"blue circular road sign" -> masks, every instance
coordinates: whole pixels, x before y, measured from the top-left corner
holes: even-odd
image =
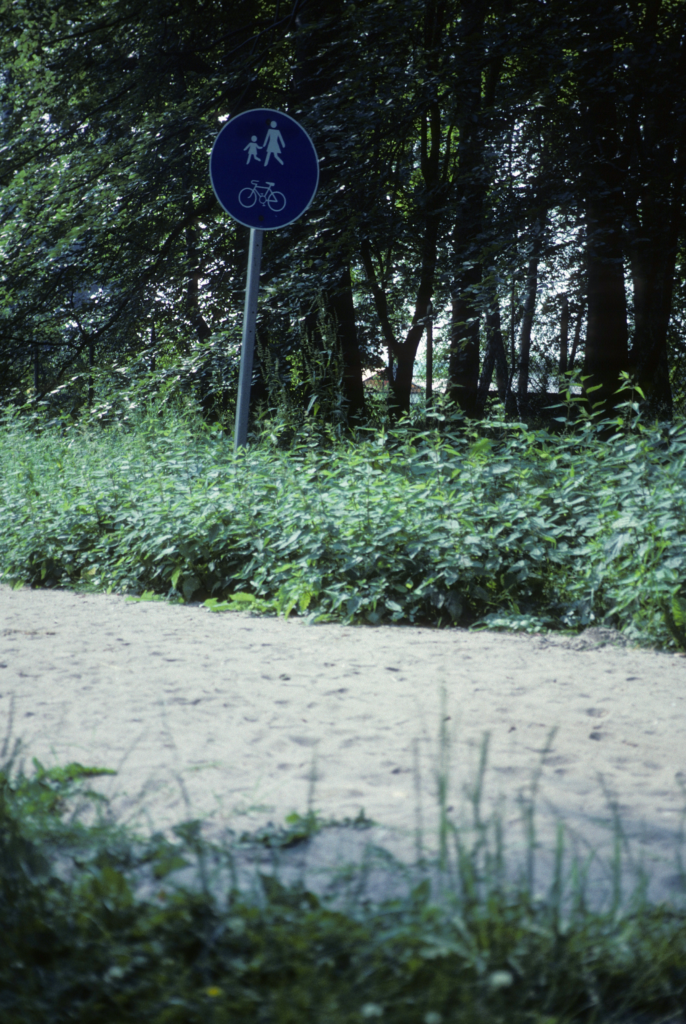
[[[247,227],[266,230],[281,228],[294,222],[308,209],[316,193],[319,177],[319,164],[316,150],[308,133],[289,115],[270,109],[254,109],[237,115],[225,124],[215,141],[210,158],[210,178],[216,197],[223,208],[236,220]]]

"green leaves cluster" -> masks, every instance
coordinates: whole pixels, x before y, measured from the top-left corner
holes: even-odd
[[[41,395],[60,383],[71,369],[83,369],[88,355],[103,365],[153,347],[153,358],[187,355],[191,347],[230,326],[236,256],[243,276],[243,251],[234,227],[220,213],[207,176],[208,152],[220,127],[242,98],[267,49],[278,50],[272,30],[279,5],[268,2],[153,2],[142,6],[127,0],[35,3],[0,3],[0,256],[0,358],[6,370],[1,387],[29,385],[28,366],[34,356],[38,366],[37,392]],[[213,310],[199,297],[201,272],[205,283],[212,282]],[[281,72],[273,68],[265,92],[277,87]],[[287,11],[275,22],[287,33],[291,14]],[[209,254],[202,261],[199,250],[201,233]]]
[[[0,455],[0,565],[4,581],[39,586],[71,586],[142,594],[145,590],[186,600],[205,600],[216,609],[240,608],[306,615],[311,619],[479,624],[496,628],[577,629],[596,622],[615,626],[639,642],[673,644],[664,613],[665,603],[683,594],[686,574],[686,436],[683,426],[633,430],[588,422],[575,435],[558,435],[500,424],[440,431],[400,429],[324,450],[306,446],[283,452],[264,442],[234,458],[222,432],[167,414],[163,422],[152,413],[131,430],[70,427],[33,433],[20,418],[4,423]]]
[[[451,397],[473,413],[480,368],[479,323],[497,311],[512,342],[508,388],[521,370],[521,386],[546,392],[556,373],[558,340],[574,330],[573,360],[581,357],[588,277],[597,246],[600,265],[630,263],[634,289],[631,362],[655,411],[671,412],[669,370],[682,378],[682,212],[684,188],[683,3],[622,3],[575,0],[465,3],[460,0],[157,0],[0,0],[0,396],[44,396],[74,374],[128,360],[171,365],[214,338],[224,347],[217,361],[235,363],[248,234],[223,213],[212,192],[206,167],[212,142],[227,118],[252,106],[275,106],[297,117],[312,134],[321,159],[320,189],[314,207],[299,222],[265,239],[260,332],[265,346],[282,358],[291,354],[321,292],[342,341],[346,401],[355,416],[363,410],[362,367],[380,367],[383,349],[393,354],[395,406],[408,409],[414,359],[426,327],[452,322],[443,340],[437,335],[437,371],[449,350]],[[621,349],[600,331],[612,378],[627,367],[624,279],[601,300],[620,320]],[[532,258],[547,292],[531,342],[526,281]],[[591,365],[599,321],[592,301],[588,310]],[[564,288],[564,331],[554,293]],[[592,204],[605,211],[595,229]],[[560,351],[559,373],[564,375],[568,355]],[[672,336],[666,341],[672,294]],[[521,324],[519,367],[515,341]]]

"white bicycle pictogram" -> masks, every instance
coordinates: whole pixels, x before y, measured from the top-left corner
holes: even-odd
[[[247,209],[253,207],[258,200],[262,206],[267,205],[272,212],[281,212],[286,207],[286,198],[284,194],[278,191],[273,191],[274,182],[268,182],[264,185],[260,185],[257,180],[251,180],[252,188],[245,187],[238,193],[238,200],[241,206]]]

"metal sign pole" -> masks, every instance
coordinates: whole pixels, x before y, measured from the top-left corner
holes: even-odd
[[[251,228],[245,301],[239,381],[234,440],[234,452],[247,444],[248,420],[252,377],[256,319],[263,234],[263,229]]]

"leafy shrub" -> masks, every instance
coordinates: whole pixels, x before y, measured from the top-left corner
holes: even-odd
[[[343,385],[344,365],[335,322],[325,312],[321,296],[316,305],[316,323],[314,331],[303,328],[297,344],[288,351],[279,351],[280,346],[270,347],[257,341],[257,350],[268,397],[268,409],[262,416],[262,429],[267,439],[281,447],[288,447],[296,436],[310,435],[319,440],[331,441],[342,436],[347,416],[347,406]]]
[[[573,432],[555,435],[520,424],[488,423],[482,425],[369,432],[366,439],[321,445],[321,439],[302,435],[290,450],[281,450],[266,439],[234,457],[223,431],[171,412],[139,416],[130,426],[96,430],[76,425],[35,431],[19,417],[5,419],[0,454],[0,565],[4,581],[39,586],[71,586],[212,600],[215,608],[246,607],[327,619],[477,624],[494,628],[577,629],[594,622],[615,626],[639,642],[674,645],[665,612],[686,593],[686,435],[683,424],[664,428],[583,422]]]

